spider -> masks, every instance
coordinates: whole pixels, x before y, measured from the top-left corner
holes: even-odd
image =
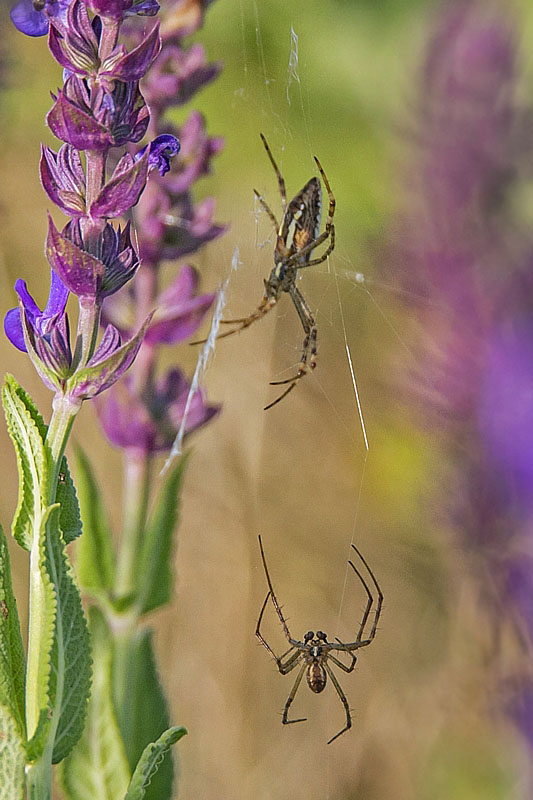
[[[315,634],[312,630],[305,633],[302,641],[293,638],[290,633],[274,591],[267,566],[261,538],[259,535],[260,551],[268,585],[268,591],[259,615],[255,635],[275,660],[280,673],[284,676],[299,666],[296,678],[283,710],[282,723],[289,724],[305,721],[307,718],[288,719],[289,711],[304,675],[311,690],[317,694],[323,691],[329,677],[344,707],[346,715],[346,725],[327,742],[330,744],[352,727],[351,714],[346,696],[328,661],[348,673],[352,672],[356,663],[355,651],[370,644],[375,636],[383,602],[383,596],[374,574],[363,556],[353,543],[351,546],[366,568],[377,591],[377,601],[374,611],[374,619],[368,636],[364,639],[364,630],[374,603],[373,595],[364,577],[351,560],[348,562],[362,583],[368,598],[355,640],[346,644],[336,637],[334,642],[328,642],[326,633],[319,630]],[[261,633],[260,628],[262,620],[269,598],[271,599],[280,621],[285,635],[290,645],[289,649],[279,657],[274,652]],[[334,655],[334,651],[351,654],[351,662],[348,667]]]
[[[317,327],[310,308],[302,294],[296,286],[298,270],[324,262],[335,247],[335,229],[333,223],[335,200],[325,173],[317,157],[313,157],[329,195],[328,215],[324,231],[320,234],[321,200],[321,186],[318,177],[312,177],[295,197],[288,204],[284,179],[275,161],[264,135],[260,134],[264,146],[277,176],[281,196],[283,216],[280,226],[275,215],[261,195],[254,189],[255,195],[274,226],[276,237],[274,256],[275,264],[268,279],[264,281],[265,291],[259,306],[246,318],[220,321],[224,324],[238,325],[233,329],[222,334],[217,338],[225,338],[246,328],[263,317],[275,306],[283,292],[288,292],[294,304],[305,333],[301,358],[297,373],[287,380],[271,381],[272,386],[289,384],[281,395],[263,409],[272,408],[291,392],[307,371],[315,369],[317,349]],[[325,253],[316,258],[311,258],[313,250],[330,239]]]

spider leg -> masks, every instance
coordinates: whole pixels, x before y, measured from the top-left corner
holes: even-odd
[[[281,194],[283,211],[285,212],[287,207],[287,203],[285,182],[283,177],[275,161],[265,137],[261,132],[260,136],[264,146],[277,177],[279,186],[280,194]]]
[[[352,542],[352,548],[357,554],[365,566],[372,579],[377,592],[378,598],[375,611],[373,623],[368,638],[362,641],[361,645],[369,645],[375,636],[382,608],[383,600],[383,594],[372,570],[365,559],[362,554]],[[359,637],[359,640],[363,633],[363,626],[360,630]],[[357,572],[352,562],[349,562],[354,570]]]
[[[295,286],[291,286],[289,292],[299,316],[306,335],[304,340],[300,364],[296,375],[284,380],[271,382],[270,385],[281,385],[290,384],[284,392],[275,400],[265,407],[265,411],[279,402],[293,390],[299,380],[307,373],[308,369],[314,370],[316,364],[317,342],[317,329],[315,321],[308,305],[300,291]]]
[[[301,643],[292,638],[286,622],[284,618],[273,588],[267,565],[262,542],[261,535],[258,536],[261,555],[265,573],[269,589],[269,594],[265,600],[258,623],[256,634],[259,629],[260,622],[270,594],[274,607],[277,613],[284,631],[285,635],[292,647],[297,646]]]
[[[294,253],[285,263],[286,267],[295,266],[300,269],[315,265],[321,263],[326,260],[335,247],[335,227],[332,223],[317,239],[312,241],[304,247]],[[326,251],[318,258],[307,261],[305,261],[305,257],[310,255],[312,251],[326,241],[330,236],[330,243]]]
[[[329,659],[345,672],[350,673],[352,672],[355,666],[357,659],[353,652],[347,651],[342,652],[348,652],[352,660],[351,665],[347,666],[337,658],[330,652],[328,655]],[[335,640],[342,644],[339,639]]]
[[[337,692],[346,712],[346,726],[342,729],[326,743],[330,744],[345,732],[351,728],[352,724],[351,714],[346,696],[341,688],[340,684],[327,662],[325,662],[324,666]]]
[[[228,337],[245,329],[268,313],[274,306],[277,302],[277,298],[264,296],[256,310],[247,317],[239,319],[229,320],[220,320],[220,324],[235,324],[239,326],[234,329],[220,334],[216,337],[217,340]],[[207,339],[190,342],[191,346],[205,343]]]
[[[372,593],[365,579],[359,570],[355,566],[352,561],[348,562],[360,580],[364,587],[368,597],[367,603],[359,626],[359,630],[355,641],[348,643],[339,642],[337,650],[345,652],[349,652],[355,649],[369,645],[373,640],[375,636],[382,608],[383,599],[383,595],[374,574],[366,561],[358,549],[352,543],[352,547],[363,563],[371,576],[374,586],[376,587],[378,598],[374,614],[374,620],[369,634],[367,638],[363,639],[364,630],[374,602]]]
[[[315,155],[314,158],[320,173],[328,194],[329,201],[328,216],[325,224],[326,230],[330,228],[333,218],[335,211],[336,206],[336,202],[327,177],[319,160]]]
[[[303,721],[306,721],[306,718],[290,719],[289,721],[288,716],[289,710],[299,687],[307,665],[304,661],[300,669],[285,705],[283,713],[282,722],[284,724],[291,724]]]
[[[276,218],[274,214],[262,196],[258,191],[254,189],[254,193],[262,208],[266,212],[270,219],[274,227],[276,235],[278,235],[279,225]]]

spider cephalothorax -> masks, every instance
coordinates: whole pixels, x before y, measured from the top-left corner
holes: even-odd
[[[335,230],[333,221],[335,202],[328,180],[319,161],[315,156],[315,161],[327,191],[329,199],[328,213],[324,230],[320,233],[321,208],[322,202],[320,180],[316,177],[311,178],[294,198],[287,204],[285,181],[273,157],[265,138],[261,133],[262,141],[277,176],[281,197],[283,215],[281,225],[263,197],[254,190],[260,204],[273,224],[276,234],[276,244],[274,252],[274,266],[268,279],[264,281],[265,291],[259,306],[248,317],[230,320],[220,320],[224,324],[233,324],[237,327],[222,334],[217,338],[224,338],[244,329],[263,317],[275,306],[284,291],[289,294],[295,306],[305,333],[300,363],[296,374],[285,380],[271,382],[271,385],[288,385],[281,395],[266,406],[265,410],[275,405],[287,395],[307,372],[315,368],[317,349],[317,327],[310,308],[296,284],[298,270],[322,263],[335,248]],[[324,253],[315,259],[311,258],[313,250],[328,240],[329,244]]]
[[[260,612],[256,628],[256,636],[275,660],[280,672],[283,676],[299,665],[299,670],[284,708],[282,719],[283,725],[303,721],[307,718],[288,719],[289,710],[304,675],[310,689],[315,693],[321,693],[330,679],[344,707],[346,715],[346,725],[327,742],[332,742],[351,727],[352,723],[351,715],[347,699],[331,667],[329,662],[348,673],[352,672],[356,663],[355,651],[360,648],[369,645],[374,639],[382,607],[383,595],[372,571],[364,558],[354,544],[351,545],[366,568],[377,593],[377,600],[374,610],[374,618],[368,635],[364,638],[366,624],[374,604],[374,598],[364,577],[351,561],[348,562],[360,580],[367,594],[367,603],[354,641],[345,643],[336,638],[334,642],[328,642],[326,633],[319,631],[308,631],[301,641],[292,638],[274,591],[268,570],[261,539],[259,536],[261,555],[269,589]],[[282,656],[278,657],[264,638],[260,630],[262,619],[269,599],[271,599],[290,647]],[[351,662],[347,667],[333,652],[349,654]]]

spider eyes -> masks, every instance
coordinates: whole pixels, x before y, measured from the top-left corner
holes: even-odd
[[[313,639],[315,635],[313,631],[308,631],[304,636],[304,643],[307,643]],[[321,631],[317,631],[316,636],[317,640],[321,640],[325,642],[327,641],[327,634]]]

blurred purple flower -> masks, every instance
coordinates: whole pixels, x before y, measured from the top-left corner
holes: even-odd
[[[182,422],[190,386],[180,370],[174,368],[153,384],[149,395],[140,397],[132,386],[132,382],[128,377],[95,402],[100,421],[109,440],[118,447],[127,449],[131,448],[149,453],[153,453],[170,449]],[[205,424],[219,412],[219,406],[206,405],[202,391],[198,390],[193,394],[186,421],[186,433],[188,434]]]
[[[194,44],[187,51],[177,45],[173,45],[169,43],[163,49],[143,83],[143,90],[150,101],[151,109],[157,109],[157,113],[163,113],[165,109],[187,103],[196,92],[215,79],[221,70],[221,64],[217,63],[207,64],[204,48],[199,44]]]
[[[398,225],[395,263],[404,262],[403,288],[426,298],[418,310],[420,330],[414,368],[400,364],[411,402],[414,398],[417,417],[435,422],[435,410],[454,464],[442,484],[442,506],[465,551],[473,554],[469,565],[483,577],[484,613],[491,615],[494,625],[513,625],[518,615],[533,632],[533,561],[523,556],[532,546],[521,540],[532,520],[533,502],[533,318],[531,264],[531,235],[520,228],[511,196],[524,171],[519,167],[526,155],[531,158],[531,116],[516,108],[517,30],[494,4],[482,0],[462,0],[444,5],[427,48],[413,161],[405,183],[406,209]]]
[[[518,323],[513,330],[507,327],[495,331],[489,345],[483,385],[480,392],[480,429],[496,468],[516,483],[520,490],[520,501],[523,506],[533,512],[533,318]],[[531,613],[533,623],[533,602],[532,598]]]
[[[189,190],[194,182],[211,171],[211,159],[221,151],[225,142],[222,137],[211,137],[207,136],[205,121],[202,115],[197,111],[192,111],[177,133],[181,144],[181,154],[180,159],[176,161],[173,169],[166,182],[165,186],[171,194],[179,195]]]
[[[198,294],[200,275],[191,265],[184,265],[170,286],[162,292],[154,302],[156,309],[153,319],[145,337],[145,343],[152,345],[160,343],[175,344],[188,338],[195,333],[215,299],[215,294]],[[135,305],[132,297],[125,293],[118,293],[104,302],[103,319],[114,324],[125,336],[130,335],[135,319]]]

